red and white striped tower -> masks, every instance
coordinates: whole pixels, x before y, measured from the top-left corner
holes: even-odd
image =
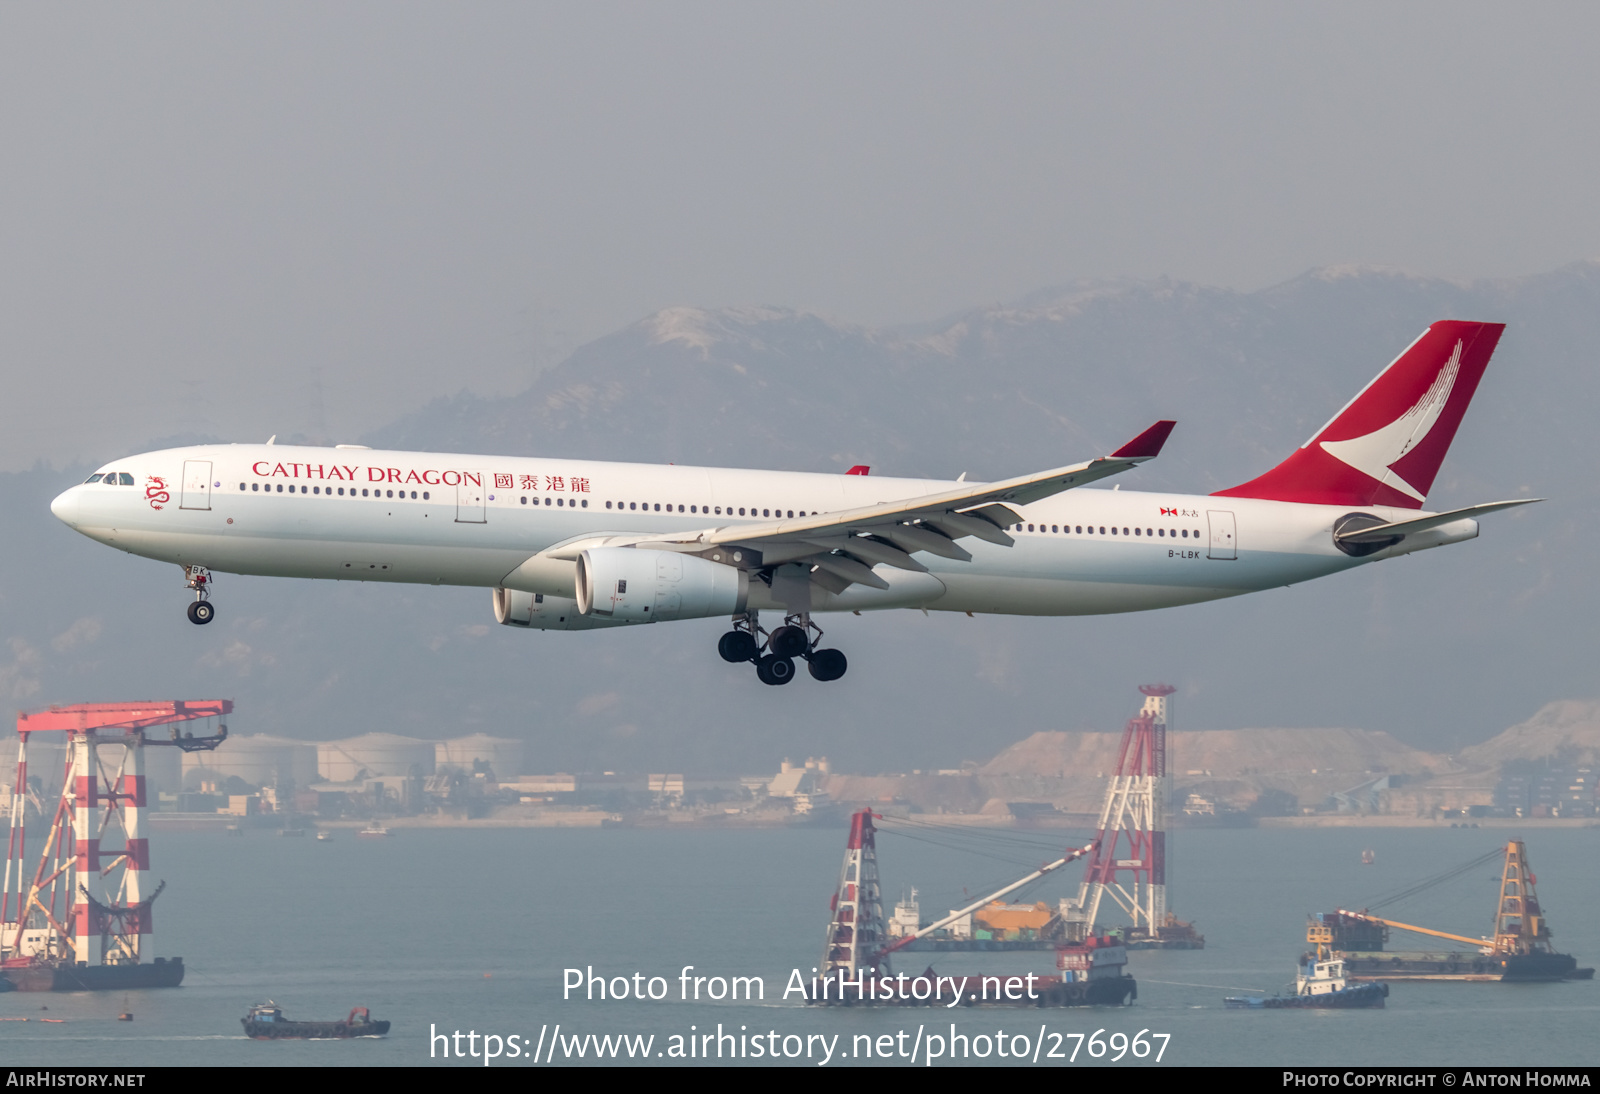
[[[1166,737],[1174,688],[1165,684],[1142,685],[1139,690],[1146,698],[1138,716],[1128,721],[1122,738],[1117,768],[1110,782],[1098,826],[1097,843],[1088,863],[1077,903],[1084,921],[1095,925],[1103,896],[1108,894],[1132,918],[1132,926],[1153,932],[1163,924],[1167,915],[1165,873],[1166,843],[1166,805],[1169,793],[1166,759]],[[1126,884],[1118,881],[1118,874],[1132,875]],[[1126,838],[1127,848],[1119,853],[1119,843]]]
[[[73,960],[79,964],[100,965],[104,955],[104,924],[97,906],[104,906],[104,893],[100,865],[100,790],[99,761],[94,730],[70,733],[70,744],[72,752],[69,783],[73,800],[72,827],[75,854],[70,893],[72,905]]]
[[[837,888],[831,902],[832,914],[827,932],[819,974],[824,978],[843,976],[856,983],[862,972],[877,974],[880,970],[887,971],[888,960],[879,956],[888,941],[876,860],[874,815],[868,808],[853,814],[848,844]]]
[[[144,875],[149,869],[149,844],[146,832],[146,780],[144,772],[144,740],[142,731],[132,730],[125,734],[126,755],[116,789],[118,811],[126,839],[121,880],[115,906],[132,909],[119,925],[119,948],[125,958],[137,961],[141,958],[143,938],[153,931],[151,906],[139,906],[145,899]]]

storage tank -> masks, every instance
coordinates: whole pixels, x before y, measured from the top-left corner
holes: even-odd
[[[323,742],[317,745],[317,767],[322,779],[332,782],[350,782],[367,777],[394,775],[429,774],[434,771],[434,743],[386,733],[372,733],[341,741]]]
[[[215,778],[220,782],[234,775],[254,787],[273,786],[283,789],[293,786],[303,788],[319,780],[317,746],[310,742],[264,734],[256,735],[231,736],[213,751],[186,753],[182,756],[183,780],[186,788],[193,789],[202,779]]]
[[[436,742],[434,746],[436,768],[442,770],[448,767],[471,772],[478,761],[487,764],[497,780],[509,780],[521,775],[524,750],[524,741],[493,737],[481,732],[452,740]]]

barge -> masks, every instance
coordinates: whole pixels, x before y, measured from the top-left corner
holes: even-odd
[[[1091,852],[1095,844],[1071,851],[1025,877],[932,924],[896,939],[888,936],[877,869],[875,815],[869,809],[854,813],[838,885],[830,902],[831,915],[818,974],[811,984],[807,1001],[815,1005],[848,1006],[1014,1006],[1053,1007],[1127,1004],[1137,997],[1137,982],[1125,972],[1127,949],[1116,939],[1102,936],[1058,944],[1055,972],[945,976],[930,967],[918,975],[892,972],[890,955],[984,906]]]

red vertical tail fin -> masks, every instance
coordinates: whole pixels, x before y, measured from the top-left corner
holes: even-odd
[[[1253,480],[1213,495],[1333,505],[1378,505],[1420,509],[1500,337],[1505,324],[1456,321],[1436,322],[1308,441],[1276,467]]]

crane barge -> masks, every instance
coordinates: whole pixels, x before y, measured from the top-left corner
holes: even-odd
[[[865,808],[854,814],[839,882],[830,902],[831,914],[818,976],[813,982],[809,1002],[824,1005],[973,1005],[988,1004],[1047,1007],[1126,1003],[1137,996],[1136,980],[1126,974],[1126,949],[1117,938],[1094,936],[1057,945],[1057,974],[942,976],[929,969],[914,976],[891,973],[890,956],[921,938],[1096,850],[1098,840],[1067,852],[1016,881],[923,928],[890,941],[884,919],[877,866],[875,814]]]
[[[1341,910],[1314,915],[1308,925],[1307,941],[1343,960],[1347,977],[1353,980],[1440,980],[1534,982],[1593,979],[1594,968],[1579,968],[1575,957],[1555,951],[1548,922],[1535,892],[1536,878],[1530,866],[1523,841],[1513,839],[1505,847],[1493,937],[1476,938],[1403,922],[1364,911]],[[1423,951],[1385,951],[1391,929],[1443,940],[1459,946]]]

